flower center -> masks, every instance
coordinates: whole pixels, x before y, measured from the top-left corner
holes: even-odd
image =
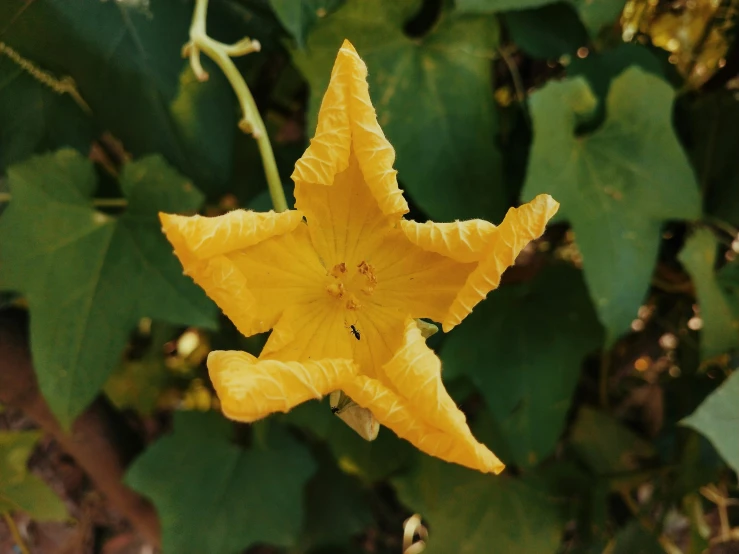
[[[361,261],[354,269],[348,269],[346,263],[342,262],[334,265],[328,274],[330,278],[325,291],[332,297],[345,303],[345,309],[355,311],[362,307],[361,299],[372,295],[377,283],[374,267],[365,261]]]

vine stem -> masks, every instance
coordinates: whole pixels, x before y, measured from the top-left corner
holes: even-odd
[[[3,517],[7,525],[12,536],[13,540],[20,550],[21,554],[30,554],[30,553],[23,540],[12,516],[7,512],[3,512]]]
[[[224,44],[209,37],[206,31],[208,0],[196,0],[190,31],[190,40],[183,48],[183,57],[189,57],[191,67],[197,79],[202,82],[207,80],[209,76],[201,65],[200,52],[204,53],[215,62],[227,78],[237,97],[242,111],[242,118],[239,123],[239,127],[243,132],[251,134],[257,142],[262,160],[271,198],[275,211],[280,212],[288,209],[286,200],[271,144],[263,121],[247,84],[233,62],[232,57],[240,56],[259,51],[261,47],[260,43],[247,37],[231,45]]]

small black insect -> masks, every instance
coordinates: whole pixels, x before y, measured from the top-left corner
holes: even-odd
[[[351,332],[354,337],[358,340],[360,340],[361,336],[360,333],[355,326],[356,325],[350,325]]]
[[[332,406],[331,409],[332,414],[335,414],[339,412],[340,410],[341,409],[337,406]]]

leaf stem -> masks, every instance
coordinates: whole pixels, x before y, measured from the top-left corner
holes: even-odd
[[[247,37],[231,45],[224,44],[209,37],[206,31],[208,0],[196,0],[190,32],[190,40],[183,48],[183,57],[189,57],[191,67],[197,79],[202,82],[208,79],[209,75],[202,67],[200,59],[200,51],[204,53],[216,63],[227,78],[237,97],[242,111],[242,118],[238,126],[243,132],[251,134],[257,141],[264,168],[270,194],[275,211],[280,212],[287,210],[287,203],[270,141],[264,124],[249,88],[231,58],[259,51],[261,47],[260,43]]]
[[[5,511],[2,514],[5,521],[8,527],[14,541],[20,550],[21,554],[30,554],[30,553],[23,540],[13,518],[9,513]]]
[[[99,198],[91,200],[91,202],[94,207],[107,208],[122,208],[128,206],[128,200],[125,198]],[[5,192],[0,192],[0,204],[12,202],[12,194]]]

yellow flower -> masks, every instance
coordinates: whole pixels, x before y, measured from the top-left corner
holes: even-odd
[[[162,226],[185,270],[223,310],[245,336],[273,330],[259,358],[243,352],[213,351],[207,364],[225,416],[250,423],[277,411],[285,412],[305,401],[340,390],[352,400],[340,416],[368,440],[376,437],[379,422],[430,455],[485,472],[499,473],[505,467],[487,448],[475,440],[462,413],[443,387],[440,359],[427,347],[416,317],[441,322],[445,332],[458,325],[487,294],[498,286],[503,272],[530,240],[540,236],[559,204],[546,194],[521,207],[509,211],[500,227],[481,220],[447,223],[418,223],[402,218],[408,209],[393,168],[394,151],[379,127],[368,91],[366,66],[347,40],[339,51],[319,114],[316,135],[294,170],[296,210],[264,213],[238,210],[213,218],[161,214]]]

